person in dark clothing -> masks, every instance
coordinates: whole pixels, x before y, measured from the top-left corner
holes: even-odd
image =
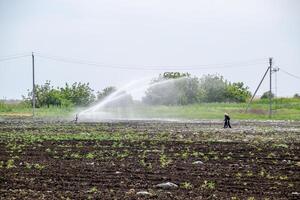
[[[224,115],[225,119],[224,120],[224,128],[228,128],[227,127],[231,128],[230,122],[230,118],[228,114],[226,112]]]

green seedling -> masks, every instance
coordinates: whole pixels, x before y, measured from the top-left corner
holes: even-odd
[[[181,186],[183,189],[187,189],[188,190],[193,188],[193,185],[191,183],[187,182],[183,182],[181,185]]]
[[[173,162],[172,161],[172,160],[168,158],[167,157],[166,155],[162,154],[161,153],[160,159],[160,163],[162,168],[164,168]]]
[[[9,159],[6,164],[6,168],[8,169],[15,168],[16,167],[14,163],[14,160],[13,159]]]

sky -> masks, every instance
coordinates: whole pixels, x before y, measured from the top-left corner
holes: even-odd
[[[275,67],[281,68],[273,77],[273,90],[277,92],[277,96],[291,96],[300,92],[300,59],[300,1],[296,0],[209,0],[205,1],[195,0],[180,1],[174,0],[87,0],[83,1],[75,0],[0,0],[0,99],[18,99],[27,94],[27,90],[32,89],[31,52],[35,53],[35,66],[36,84],[41,84],[50,79],[53,86],[62,86],[66,83],[80,82],[89,83],[96,92],[108,86],[120,87],[134,80],[156,76],[165,71],[173,71],[188,72],[195,76],[200,77],[205,74],[218,74],[232,82],[244,82],[253,93],[268,66],[268,58],[273,57]],[[265,80],[257,94],[259,95],[268,90],[268,80]],[[23,54],[27,56],[9,60],[2,60],[10,56]],[[62,61],[81,61],[81,64],[62,62]],[[85,63],[97,63],[97,65],[89,65]],[[293,77],[285,72],[298,76]]]

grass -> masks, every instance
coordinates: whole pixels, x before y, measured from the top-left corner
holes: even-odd
[[[110,109],[111,112],[115,112],[122,115],[124,117],[130,117],[134,116],[136,118],[140,117],[144,118],[148,117],[155,118],[169,118],[174,119],[178,118],[183,119],[222,119],[225,112],[229,113],[232,119],[247,119],[264,120],[269,119],[268,113],[269,107],[269,103],[267,99],[263,100],[257,100],[252,103],[247,113],[245,111],[247,104],[245,103],[203,103],[190,105],[178,106],[136,106],[124,109]],[[273,115],[272,119],[279,120],[300,120],[300,98],[278,98],[273,100]],[[0,102],[0,116],[11,116],[28,117],[32,116],[32,108],[29,107],[22,104],[5,104]],[[41,108],[37,108],[36,113],[38,117],[66,117],[71,115],[77,110],[73,107],[52,107],[48,108],[45,107]]]
[[[252,103],[248,112],[245,112],[247,105],[246,103],[205,103],[189,105],[181,106],[161,106],[139,107],[134,109],[138,111],[135,113],[143,113],[139,116],[143,117],[144,116],[160,118],[172,118],[195,119],[222,119],[225,112],[229,113],[232,119],[247,119],[264,120],[269,119],[269,106],[268,101],[264,100],[257,100]],[[279,120],[300,120],[300,99],[288,98],[282,98],[278,99],[273,102],[273,115],[272,119]]]
[[[29,106],[22,103],[16,104],[6,104],[0,101],[0,118],[1,116],[24,117],[31,117],[32,115],[32,108]],[[47,107],[37,108],[36,107],[35,112],[38,117],[64,117],[70,115],[73,111],[74,113],[75,108],[69,107],[60,107],[50,106],[49,108]]]

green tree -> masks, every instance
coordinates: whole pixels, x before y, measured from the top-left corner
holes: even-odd
[[[38,83],[35,87],[35,93],[36,107],[39,108],[45,106],[49,107],[52,106],[69,106],[75,104],[73,105],[80,106],[84,106],[88,105],[94,101],[95,97],[93,93],[93,90],[90,88],[88,83],[86,84],[79,83],[75,83],[70,86],[66,83],[65,87],[63,88],[55,88],[52,86],[50,81],[46,81],[43,85],[38,85]],[[23,99],[28,103],[32,105],[32,99],[33,95],[31,91],[29,91],[27,97],[23,96]]]
[[[300,98],[300,96],[297,92],[293,97],[294,98]]]
[[[74,105],[79,106],[86,106],[92,103],[95,99],[95,95],[93,94],[93,90],[90,88],[89,83],[84,83],[76,82],[71,85],[71,86],[67,83],[66,82],[65,87],[60,89],[61,93],[63,98],[71,101]]]
[[[230,83],[226,85],[226,98],[228,102],[246,102],[251,96],[251,92],[247,89],[250,89],[246,86],[245,86],[243,82],[238,82],[236,83]]]
[[[200,80],[200,89],[201,93],[200,100],[202,102],[224,102],[226,98],[226,91],[227,83],[222,76],[214,75],[204,75]]]
[[[50,92],[52,88],[51,85],[50,81],[47,80],[44,84],[45,85],[35,85],[35,106],[38,108],[47,105],[47,100]],[[27,97],[22,96],[24,100],[32,105],[32,101],[33,95],[32,91],[29,91]]]
[[[160,74],[159,77],[153,80],[153,83],[158,83],[160,84],[155,84],[146,91],[146,95],[143,99],[143,102],[147,104],[158,105],[184,105],[192,103],[196,103],[198,99],[198,85],[199,85],[197,77],[193,78],[189,76],[191,75],[187,73],[173,72],[165,72],[164,75]]]
[[[261,97],[261,99],[268,99],[270,96],[270,91],[266,91],[266,93],[265,91]],[[274,98],[274,94],[272,92],[271,94],[271,98]]]
[[[101,92],[97,92],[97,100],[99,101],[103,99],[109,95],[116,91],[116,88],[112,86],[111,86],[104,88]]]

